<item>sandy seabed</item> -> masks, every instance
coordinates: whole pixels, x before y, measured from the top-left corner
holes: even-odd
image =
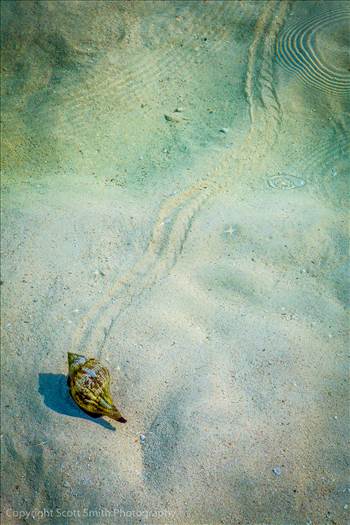
[[[2,18],[2,400],[2,524],[18,523],[237,525],[341,525],[347,523],[349,492],[346,439],[349,433],[348,388],[346,361],[348,350],[348,246],[349,102],[350,78],[348,61],[350,9],[347,1],[67,1],[5,1],[1,2]],[[70,399],[66,385],[67,351],[98,357],[111,371],[113,398],[129,422],[125,425],[84,415]]]

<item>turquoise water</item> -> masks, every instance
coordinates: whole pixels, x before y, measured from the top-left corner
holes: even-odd
[[[349,3],[340,1],[79,1],[2,1],[2,403],[3,523],[105,523],[265,524],[347,523],[346,436],[348,432],[346,357],[348,343],[349,63]],[[66,386],[67,351],[98,357],[111,371],[113,396],[129,422],[125,426],[87,416],[71,402]]]

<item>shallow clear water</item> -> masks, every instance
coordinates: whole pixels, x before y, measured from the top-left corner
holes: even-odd
[[[172,2],[2,1],[2,420],[3,523],[67,523],[222,523],[259,524],[346,523],[347,508],[346,436],[348,432],[346,361],[347,356],[349,152],[349,3],[340,1],[180,1]],[[111,371],[113,396],[129,421],[124,426],[86,416],[70,401],[66,385],[67,351],[99,357]]]

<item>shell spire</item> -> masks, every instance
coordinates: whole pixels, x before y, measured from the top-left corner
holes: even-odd
[[[127,421],[122,415],[113,402],[110,392],[110,375],[108,369],[102,366],[100,362],[93,358],[87,358],[82,355],[72,353],[68,353],[68,384],[70,393],[73,399],[80,408],[88,414],[93,417],[107,416],[123,424]]]

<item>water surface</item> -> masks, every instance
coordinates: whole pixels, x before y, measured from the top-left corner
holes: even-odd
[[[238,1],[56,2],[2,1],[2,319],[3,523],[31,523],[35,517],[45,523],[151,523],[270,524],[345,523],[347,487],[345,437],[348,432],[347,390],[345,362],[347,345],[349,154],[349,3],[340,1]],[[100,358],[111,369],[113,393],[129,423],[112,431],[110,422],[90,419],[71,405],[64,382],[68,350]]]

